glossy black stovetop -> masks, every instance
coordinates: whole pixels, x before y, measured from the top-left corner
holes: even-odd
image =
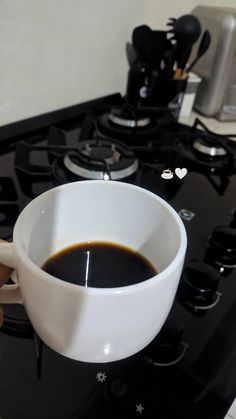
[[[152,343],[140,353],[125,360],[109,364],[87,364],[73,361],[55,353],[40,341],[33,331],[23,308],[18,306],[4,306],[6,316],[0,339],[0,416],[4,419],[29,419],[120,418],[157,417],[161,419],[184,418],[222,419],[236,395],[236,380],[233,372],[236,366],[236,339],[235,326],[236,304],[236,204],[235,199],[236,177],[236,143],[231,139],[213,134],[198,120],[193,128],[178,124],[169,111],[152,109],[135,111],[126,108],[119,94],[0,128],[0,238],[11,240],[14,223],[19,213],[34,197],[47,190],[62,183],[90,178],[130,182],[146,188],[163,197],[173,206],[183,219],[188,237],[188,247],[184,269],[175,301],[164,327]]]

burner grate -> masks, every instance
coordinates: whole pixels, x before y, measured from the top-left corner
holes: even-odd
[[[138,162],[132,151],[128,149],[125,145],[115,141],[109,141],[98,139],[100,140],[89,140],[81,142],[79,144],[77,152],[65,154],[64,163],[66,168],[71,172],[80,177],[90,179],[110,179],[117,180],[126,178],[135,173],[138,167]]]
[[[112,139],[99,139],[95,128],[95,139],[82,141],[77,138],[77,142],[75,142],[71,145],[66,145],[66,132],[55,127],[52,127],[49,132],[48,143],[43,145],[36,145],[25,141],[18,143],[16,149],[15,166],[22,179],[22,173],[35,179],[36,177],[47,178],[54,178],[58,183],[79,180],[79,178],[94,179],[122,179],[131,176],[138,169],[138,162],[133,153],[122,143]],[[32,163],[32,153],[39,153],[41,160],[43,152],[47,159],[44,165],[36,163]],[[63,169],[63,165],[65,166],[63,176],[61,176]]]

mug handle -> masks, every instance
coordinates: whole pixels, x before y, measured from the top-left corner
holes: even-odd
[[[5,304],[22,304],[22,297],[18,281],[15,272],[11,275],[12,281],[13,279],[14,284],[9,285],[5,284],[0,289],[0,303]],[[13,243],[0,242],[0,263],[12,268],[16,268],[16,256]]]

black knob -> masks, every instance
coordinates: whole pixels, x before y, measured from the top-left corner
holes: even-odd
[[[116,397],[120,398],[126,396],[128,392],[128,385],[126,381],[122,378],[117,378],[113,380],[110,387],[111,391],[111,394]]]
[[[116,402],[121,403],[125,402],[130,392],[130,387],[126,379],[122,377],[116,377],[111,380],[111,381],[107,383],[106,389],[106,393],[108,397],[112,399],[118,401]]]
[[[161,330],[151,343],[142,351],[147,361],[155,364],[164,366],[173,363],[180,358],[180,355],[183,350],[182,346],[183,328],[183,324],[177,319],[175,314],[173,319],[169,317],[164,325]]]
[[[230,267],[236,265],[236,231],[234,228],[222,226],[218,226],[220,227],[216,227],[211,236],[209,242],[212,259],[213,259],[221,265]]]
[[[188,264],[184,270],[183,275],[184,281],[191,289],[206,295],[209,292],[216,291],[220,277],[219,273],[213,268],[209,265],[203,262],[197,261],[193,261]]]
[[[179,288],[178,294],[180,301],[187,305],[199,307],[200,306],[202,307],[211,305],[214,300],[216,291],[221,275],[211,266],[203,262],[197,261],[192,261],[187,265],[183,271]]]

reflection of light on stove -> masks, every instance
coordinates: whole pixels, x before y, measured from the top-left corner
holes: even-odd
[[[103,179],[105,180],[109,180],[110,179],[108,173],[104,173]]]
[[[225,267],[221,267],[220,269],[220,273],[223,273],[225,269],[223,268]]]

